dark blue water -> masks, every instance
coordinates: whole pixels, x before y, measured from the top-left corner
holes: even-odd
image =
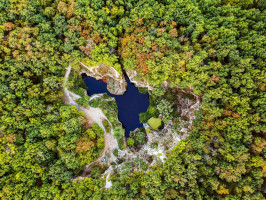
[[[116,100],[118,108],[118,117],[120,121],[123,125],[125,129],[126,133],[126,137],[128,137],[131,130],[132,131],[136,129],[136,128],[143,127],[142,123],[140,123],[139,118],[139,113],[146,112],[149,106],[149,95],[148,93],[144,94],[141,94],[135,86],[130,82],[128,78],[126,78],[127,86],[128,84],[127,91],[122,95],[114,95],[110,93],[107,89],[107,85],[101,80],[99,80],[99,81],[94,78],[90,77],[84,77],[84,80],[88,88],[88,92],[90,96],[94,94],[106,93],[112,97],[114,97]]]

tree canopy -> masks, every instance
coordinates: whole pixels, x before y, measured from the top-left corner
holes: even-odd
[[[0,199],[247,199],[258,200],[263,199],[263,185],[266,171],[265,158],[266,154],[265,145],[265,97],[265,57],[265,11],[266,5],[264,0],[106,0],[23,0],[0,0]],[[105,182],[100,176],[100,168],[93,168],[91,177],[76,181],[71,181],[74,175],[79,175],[86,165],[96,160],[104,147],[104,132],[95,124],[88,128],[84,114],[74,106],[64,104],[62,92],[65,70],[70,62],[74,69],[78,69],[80,61],[88,65],[95,66],[103,63],[121,72],[121,66],[128,71],[136,71],[139,78],[145,80],[156,89],[150,93],[150,106],[147,112],[140,116],[142,122],[160,115],[164,123],[176,118],[175,108],[177,100],[169,88],[191,89],[201,100],[201,109],[195,113],[196,118],[187,138],[179,143],[169,154],[164,164],[159,166],[155,165],[145,173],[134,171],[111,177],[113,187],[107,190],[103,189]],[[115,131],[117,139],[123,140],[123,132],[119,126]],[[77,79],[74,83],[77,91],[82,91],[82,80]],[[144,132],[139,132],[139,142],[143,142]],[[128,142],[130,146],[139,143],[129,138]],[[147,170],[146,163],[141,163],[142,169]],[[170,86],[165,89],[161,86],[166,83]]]

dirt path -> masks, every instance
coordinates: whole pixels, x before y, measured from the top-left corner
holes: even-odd
[[[101,163],[102,159],[107,153],[111,155],[111,158],[109,162],[112,162],[116,160],[116,158],[113,154],[113,150],[118,149],[118,144],[117,140],[113,137],[113,133],[114,134],[112,125],[100,108],[94,108],[89,106],[85,107],[83,106],[79,106],[76,102],[77,98],[78,99],[82,97],[72,92],[67,89],[66,84],[68,80],[69,75],[71,71],[71,66],[69,65],[66,69],[66,73],[65,73],[63,89],[64,93],[64,102],[70,105],[75,105],[79,110],[83,111],[87,120],[90,125],[94,123],[98,124],[100,128],[102,128],[104,132],[104,136],[105,146],[101,153],[99,158],[85,167],[84,172],[88,172],[91,168],[99,163]],[[111,127],[110,132],[106,132],[106,130],[103,124],[103,120],[107,120],[109,123]],[[76,180],[79,178],[84,178],[82,177],[78,177],[74,179],[71,180]]]

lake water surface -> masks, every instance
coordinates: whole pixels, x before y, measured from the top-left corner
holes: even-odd
[[[95,78],[91,77],[84,77],[84,80],[88,88],[88,93],[90,96],[94,94],[97,94],[106,93],[112,97],[114,97],[117,103],[118,109],[118,117],[120,121],[123,125],[125,129],[126,133],[126,137],[128,137],[130,132],[131,131],[135,130],[135,129],[143,126],[141,122],[140,124],[139,117],[139,113],[146,112],[149,106],[149,95],[148,93],[144,94],[141,94],[138,90],[138,88],[134,86],[135,85],[131,83],[127,77],[126,78],[127,85],[127,89],[125,93],[122,95],[114,95],[110,93],[107,89],[107,85],[101,80],[96,80]]]

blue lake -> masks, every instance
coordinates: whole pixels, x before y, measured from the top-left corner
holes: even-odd
[[[138,128],[143,127],[143,125],[139,120],[139,113],[146,112],[149,106],[149,93],[143,94],[139,92],[137,87],[136,87],[131,83],[127,77],[126,78],[127,85],[127,89],[125,93],[122,95],[115,95],[110,93],[107,89],[107,84],[105,83],[101,80],[96,80],[95,78],[91,77],[84,77],[84,80],[88,88],[88,93],[90,96],[94,94],[97,94],[106,93],[110,96],[115,98],[118,108],[118,117],[120,121],[123,125],[125,129],[126,135],[128,138],[130,131],[136,130],[134,129]]]

